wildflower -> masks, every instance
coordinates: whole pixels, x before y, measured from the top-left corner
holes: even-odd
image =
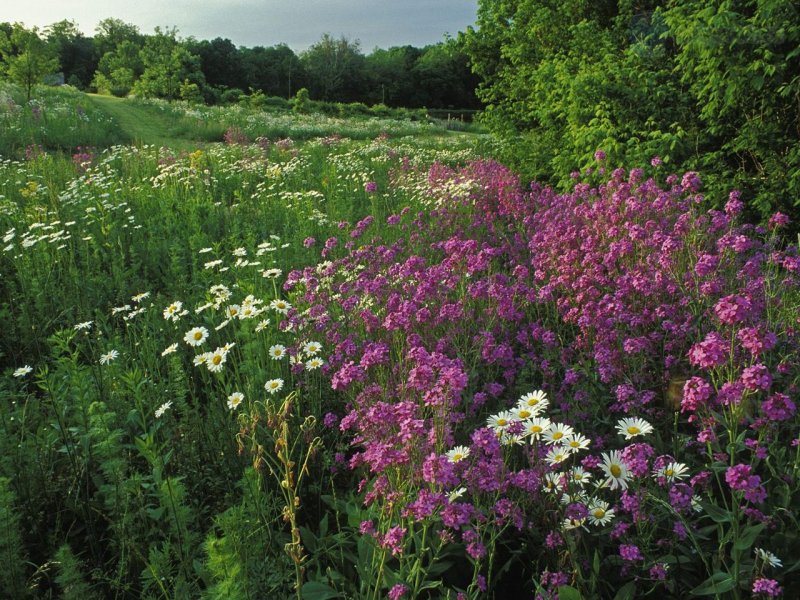
[[[225,310],[225,315],[227,319],[233,319],[238,317],[240,313],[241,307],[238,305],[229,305]]]
[[[227,401],[227,405],[229,409],[233,410],[237,409],[243,400],[245,396],[240,392],[234,392],[228,396]]]
[[[554,446],[549,449],[545,458],[550,465],[555,465],[560,463],[564,461],[569,457],[570,453],[568,450],[563,447],[559,446]]]
[[[469,447],[463,446],[456,446],[450,450],[446,454],[446,456],[451,463],[457,463],[469,457],[470,451]]]
[[[565,447],[569,448],[572,452],[576,452],[580,450],[588,449],[591,440],[582,435],[578,433],[573,433],[565,438],[563,443]]]
[[[193,362],[193,366],[198,366],[206,364],[212,353],[207,352],[201,354],[194,357]]]
[[[322,347],[318,342],[313,341],[306,343],[303,347],[303,352],[308,356],[313,356],[317,354],[321,351]]]
[[[782,594],[783,590],[776,580],[760,577],[762,578],[755,579],[753,583],[752,590],[753,594],[763,594],[768,597],[775,598]]]
[[[653,427],[645,420],[638,418],[627,418],[619,420],[616,427],[619,434],[624,436],[627,441],[637,436],[649,434],[653,431]]]
[[[99,360],[100,364],[108,364],[114,360],[119,356],[119,352],[113,349],[108,352],[102,355]]]
[[[28,365],[24,365],[26,366],[20,367],[18,368],[14,371],[13,376],[18,378],[23,377],[30,373],[34,369]]]
[[[266,382],[265,386],[265,390],[271,394],[275,394],[282,389],[284,385],[284,380],[277,378],[279,379],[272,379]]]
[[[157,408],[155,412],[155,417],[157,418],[161,418],[172,405],[172,401],[167,401]]]
[[[619,551],[620,555],[624,560],[629,561],[643,560],[644,558],[640,550],[637,545],[631,544],[621,544]]]
[[[543,435],[543,439],[551,443],[563,443],[566,438],[574,434],[574,431],[572,427],[568,425],[559,423],[552,423],[547,431]]]
[[[282,274],[282,270],[277,268],[270,268],[262,271],[262,276],[265,278],[273,279],[278,277]]]
[[[571,480],[578,484],[582,486],[588,484],[592,477],[591,474],[586,471],[581,467],[574,467],[570,472],[570,476]]]
[[[281,314],[287,314],[291,306],[288,302],[280,299],[274,299],[270,304],[270,308],[275,311]]]
[[[163,311],[163,316],[165,320],[179,321],[180,317],[186,314],[188,312],[182,310],[182,306],[183,306],[181,301],[175,301],[166,307]]]
[[[602,453],[603,462],[601,468],[608,478],[605,483],[613,489],[621,488],[622,489],[627,489],[629,477],[628,469],[623,461],[619,451],[612,451],[608,453]]]
[[[315,370],[320,368],[325,362],[321,359],[316,357],[309,360],[305,363],[306,370]]]
[[[202,345],[208,337],[209,333],[205,327],[196,327],[191,329],[186,333],[184,337],[184,341],[191,346],[196,347]]]
[[[401,583],[398,583],[393,586],[388,593],[387,597],[391,600],[399,600],[410,590],[407,586]]]
[[[220,372],[222,369],[227,357],[227,353],[224,348],[219,348],[208,354],[205,363],[209,371],[214,372]]]
[[[452,503],[462,497],[466,491],[466,487],[461,487],[452,491],[448,496],[448,501]]]
[[[135,295],[131,297],[131,300],[136,303],[138,303],[147,298],[150,296],[150,292],[143,292]]]
[[[266,319],[262,320],[256,325],[255,330],[256,332],[260,332],[264,330],[268,326],[270,322],[269,319]]]
[[[774,554],[766,550],[759,548],[755,548],[755,553],[756,557],[760,559],[765,563],[770,565],[771,567],[778,568],[782,567],[782,561]]]
[[[118,307],[113,307],[111,313],[112,311],[112,315],[120,314],[118,313],[122,312],[126,312],[131,310],[131,306],[129,304],[125,304],[125,305]]]
[[[74,328],[76,331],[87,330],[92,326],[93,322],[94,321],[85,321],[87,322],[82,322],[75,325]]]
[[[490,416],[487,420],[487,425],[497,433],[501,433],[503,431],[515,420],[513,414],[509,411],[500,411],[502,412]]]
[[[533,410],[536,414],[540,414],[549,404],[549,401],[546,396],[545,392],[541,390],[537,390],[523,395],[518,402],[518,407],[524,406]]]
[[[596,499],[588,507],[588,518],[591,524],[600,526],[605,525],[613,519],[615,515],[614,510],[610,508],[608,503],[602,500]]]
[[[173,353],[177,351],[178,347],[178,343],[173,343],[163,350],[161,354],[162,357]]]
[[[283,358],[286,354],[286,347],[280,344],[277,344],[270,347],[269,350],[270,357],[274,360],[279,360]]]
[[[549,419],[542,417],[535,417],[527,422],[525,426],[525,435],[530,436],[531,442],[538,440],[542,433],[550,428],[551,424]]]
[[[561,491],[563,486],[562,481],[562,477],[560,473],[546,473],[544,478],[543,487],[543,491],[550,493],[555,493]]]
[[[671,482],[684,479],[687,475],[688,469],[685,464],[674,462],[670,462],[670,463],[659,469],[655,473],[656,478],[664,478],[667,482]]]

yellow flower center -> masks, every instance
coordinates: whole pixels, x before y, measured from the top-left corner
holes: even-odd
[[[214,365],[217,365],[221,364],[222,360],[222,356],[220,355],[214,355],[211,360]]]
[[[533,425],[531,428],[531,432],[537,434],[542,432],[542,427],[538,425]]]
[[[609,470],[612,476],[616,478],[620,477],[622,473],[622,470],[620,466],[616,464],[612,464],[611,466],[610,464]]]
[[[506,419],[502,419],[502,418],[497,420],[497,425],[501,427],[503,427],[507,425],[508,421]]]
[[[194,338],[195,340],[199,340],[202,339],[203,335],[202,332],[199,331],[194,333]]]
[[[534,407],[540,402],[536,399],[530,399],[527,401],[527,405],[530,407]]]
[[[563,432],[559,431],[555,431],[557,432],[554,432],[552,438],[555,440],[561,439],[564,435]]]
[[[627,428],[627,432],[631,435],[635,435],[641,433],[641,431],[638,427],[634,426],[630,426]]]
[[[573,448],[578,448],[580,445],[579,441],[573,440],[569,442],[569,446]]]
[[[674,475],[674,473],[673,469],[666,469],[664,472],[665,476],[670,477]]]
[[[460,461],[464,458],[463,454],[459,453],[455,453],[452,458],[452,459],[454,462],[458,462]]]
[[[593,512],[593,516],[598,519],[604,518],[605,514],[605,510],[604,510],[600,508],[596,508]]]
[[[519,413],[520,418],[525,419],[531,416],[531,412],[526,410],[520,410]]]

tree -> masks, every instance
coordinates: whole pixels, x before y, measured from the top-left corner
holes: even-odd
[[[241,49],[243,66],[248,87],[255,90],[260,90],[269,95],[290,98],[294,92],[307,84],[305,68],[297,56],[285,43],[267,48],[258,46],[250,49],[245,48]]]
[[[351,41],[343,36],[336,40],[327,32],[320,40],[309,48],[301,57],[309,77],[309,90],[312,96],[323,100],[347,102],[356,100],[361,94],[365,79],[364,58],[358,41]]]
[[[111,51],[105,53],[100,61],[92,83],[93,87],[97,89],[98,93],[125,96],[131,91],[135,83],[141,75],[144,69],[140,53],[141,49],[137,44],[130,40],[123,40]]]
[[[411,46],[391,47],[387,50],[377,48],[365,58],[365,67],[369,83],[366,91],[367,95],[366,99],[371,104],[381,103],[391,106],[414,106],[412,98],[415,92],[412,71],[414,64],[421,54],[421,50]]]
[[[81,88],[86,88],[90,84],[98,63],[94,48],[93,40],[84,36],[77,28],[74,22],[67,20],[63,20],[46,27],[46,42],[52,46],[58,58],[66,82]]]
[[[221,89],[232,88],[246,89],[247,85],[242,57],[241,53],[229,39],[217,38],[211,41],[204,40],[199,42],[193,42],[188,45],[188,50],[200,58],[200,66],[207,84]]]
[[[30,101],[33,86],[42,82],[44,76],[53,73],[58,70],[58,60],[53,51],[39,35],[39,29],[34,27],[28,31],[22,24],[18,23],[13,26],[10,38],[4,33],[2,34],[5,39],[0,42],[0,49],[8,78],[25,89],[27,101]]]
[[[143,48],[140,54],[144,69],[141,76],[134,86],[134,92],[144,97],[157,97],[169,99],[176,99],[180,97],[181,86],[191,82],[200,85],[204,83],[199,58],[195,55],[191,54],[184,44],[177,39],[177,30],[173,28],[163,30],[156,26],[154,35],[147,37]]]

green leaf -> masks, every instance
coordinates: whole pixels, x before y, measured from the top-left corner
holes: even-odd
[[[717,595],[731,590],[735,587],[736,583],[728,573],[722,572],[717,572],[691,591],[690,593],[695,596],[700,596]]]
[[[704,510],[711,518],[713,520],[718,523],[732,522],[732,517],[730,512],[720,508],[715,505],[710,503],[702,502],[701,505]]]
[[[742,534],[734,545],[735,549],[744,551],[750,548],[755,542],[758,536],[765,527],[765,524],[761,523],[756,525],[751,525],[745,528]]]
[[[636,596],[636,586],[634,582],[628,582],[618,590],[617,594],[614,596],[614,600],[633,600]]]
[[[571,586],[565,585],[558,588],[558,596],[560,600],[583,600],[581,593],[575,588]]]
[[[340,597],[340,594],[333,588],[321,582],[310,581],[304,584],[301,590],[303,600],[327,600]]]

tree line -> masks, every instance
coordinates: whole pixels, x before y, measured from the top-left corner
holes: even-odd
[[[0,75],[21,83],[29,91],[47,75],[63,74],[63,81],[80,89],[118,96],[133,95],[219,104],[238,101],[242,96],[254,93],[289,98],[305,87],[311,99],[332,102],[359,102],[370,105],[381,104],[393,107],[478,109],[481,105],[474,92],[479,79],[472,72],[459,41],[452,39],[420,48],[409,45],[363,52],[358,41],[326,34],[304,52],[298,54],[285,44],[249,47],[236,46],[230,39],[198,40],[192,37],[181,38],[176,28],[156,28],[152,34],[143,34],[137,26],[115,18],[101,20],[92,36],[84,36],[73,21],[63,20],[42,29],[26,28],[23,24],[0,23]]]
[[[765,217],[776,208],[796,215],[800,205],[800,4],[795,0],[522,0],[511,2],[479,0],[477,24],[462,35],[465,50],[482,82],[477,93],[487,107],[482,121],[507,142],[504,157],[529,177],[569,187],[574,169],[594,167],[594,151],[604,149],[608,165],[642,166],[657,156],[669,171],[692,170],[702,172],[708,197],[723,204],[729,189],[739,188],[753,210]]]

